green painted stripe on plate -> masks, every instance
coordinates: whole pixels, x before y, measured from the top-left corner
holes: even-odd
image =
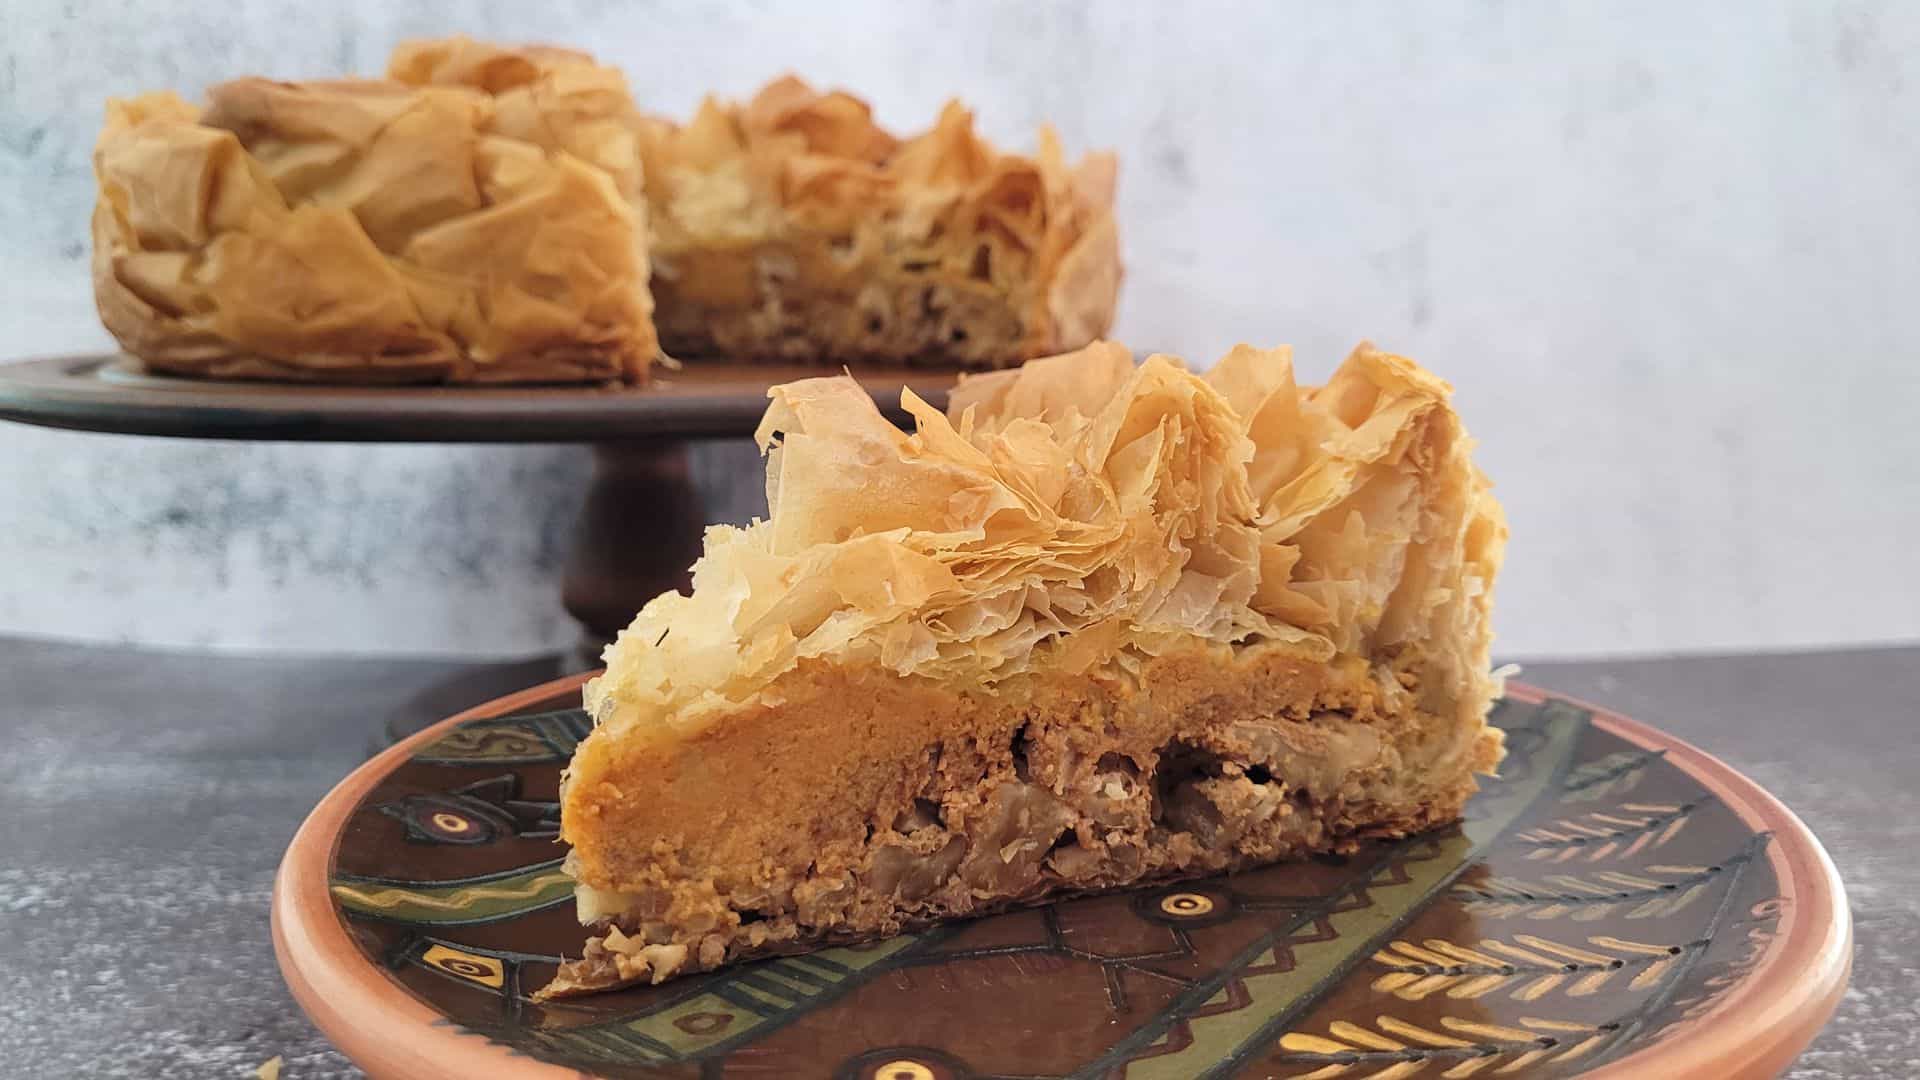
[[[785,979],[807,988],[808,993],[815,993],[836,985],[844,976],[838,973],[832,974],[825,974],[813,968],[795,963],[788,959],[769,962],[767,970],[776,971]]]
[[[818,992],[819,987],[813,983],[799,979],[780,969],[776,963],[761,966],[755,974],[761,979],[772,983],[783,992],[798,1001]]]
[[[748,992],[764,1000],[770,1001],[783,1009],[805,999],[806,995],[796,994],[776,981],[767,978],[758,971],[750,971],[740,974],[728,984],[732,988]]]

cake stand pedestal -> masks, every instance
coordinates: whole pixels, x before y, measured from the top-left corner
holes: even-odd
[[[582,627],[582,646],[570,667],[595,665],[601,647],[629,622],[642,604],[662,591],[684,587],[708,520],[688,468],[688,450],[693,441],[749,437],[762,419],[769,385],[831,373],[833,368],[784,364],[690,364],[677,371],[660,371],[648,387],[353,387],[186,379],[145,374],[123,354],[49,357],[0,365],[0,419],[90,432],[238,440],[415,443],[582,443],[594,446],[596,466],[563,568],[561,601]],[[952,370],[847,366],[896,422],[906,421],[897,403],[903,384],[940,408],[956,375]]]

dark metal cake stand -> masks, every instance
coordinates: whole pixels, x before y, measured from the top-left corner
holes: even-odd
[[[200,380],[144,374],[130,358],[112,354],[47,358],[0,364],[0,419],[93,432],[242,440],[420,443],[586,443],[595,449],[596,468],[564,567],[561,599],[582,626],[591,656],[628,623],[643,603],[662,590],[684,587],[706,520],[688,469],[688,445],[696,440],[751,436],[765,410],[769,385],[832,372],[820,365],[699,363],[660,373],[645,387],[356,387]],[[897,423],[899,390],[904,384],[940,408],[956,375],[952,370],[847,366]]]

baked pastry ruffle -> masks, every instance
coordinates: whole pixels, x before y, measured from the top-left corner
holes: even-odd
[[[112,103],[94,156],[100,194],[93,219],[95,288],[103,321],[125,348],[152,370],[206,376],[354,382],[495,382],[642,381],[659,351],[651,320],[637,151],[631,137],[632,104],[619,74],[574,54],[535,50],[511,56],[514,77],[484,89],[360,80],[291,83],[245,78],[214,87],[203,110],[167,92]]]
[[[745,956],[853,939],[1074,891],[1226,869],[1451,821],[1502,750],[1484,716],[1499,686],[1489,669],[1491,589],[1507,530],[1443,383],[1408,360],[1361,345],[1323,387],[1299,388],[1286,350],[1235,349],[1203,376],[1162,355],[1135,366],[1124,348],[1106,343],[960,383],[944,414],[903,393],[918,432],[896,430],[850,378],[818,378],[776,387],[759,438],[767,450],[770,517],[747,528],[711,527],[690,593],[658,596],[607,651],[608,670],[585,689],[597,727],[576,751],[562,792],[562,832],[594,945],[548,990],[555,995],[703,969]]]
[[[857,360],[995,367],[1083,346],[1106,332],[1113,318],[1121,272],[1113,209],[1116,159],[1098,152],[1069,165],[1051,128],[1042,128],[1035,155],[1000,152],[976,134],[970,113],[956,101],[948,104],[931,130],[907,139],[876,125],[865,102],[844,92],[819,92],[793,76],[773,81],[744,105],[709,98],[684,126],[653,118],[641,127],[661,335],[668,352],[688,358]]]

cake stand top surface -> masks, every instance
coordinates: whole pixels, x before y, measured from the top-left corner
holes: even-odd
[[[825,365],[692,363],[674,371],[660,370],[647,387],[567,386],[355,386],[206,380],[149,374],[123,353],[51,357],[0,364],[0,418],[52,427],[109,433],[251,440],[383,442],[607,442],[735,437],[752,433],[765,411],[768,386],[836,371]],[[904,385],[940,408],[957,374],[950,369],[845,365],[897,422],[899,390]]]

